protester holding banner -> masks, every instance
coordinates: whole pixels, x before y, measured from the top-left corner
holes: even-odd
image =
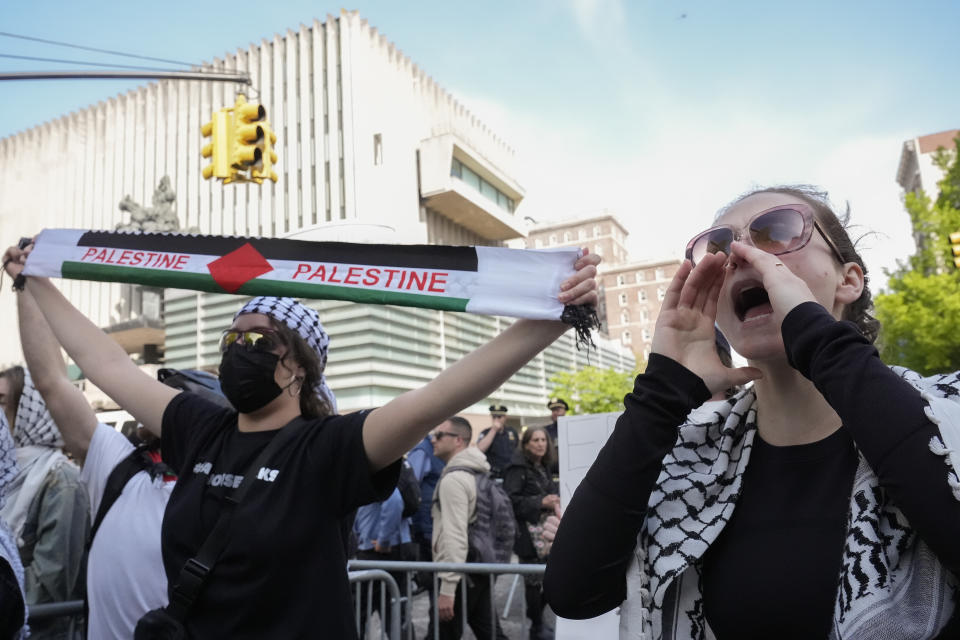
[[[176,479],[160,458],[159,439],[142,429],[136,429],[140,446],[136,447],[119,431],[99,421],[80,389],[68,378],[60,347],[30,292],[22,291],[17,300],[21,347],[32,377],[63,438],[65,450],[82,465],[79,478],[88,495],[92,524],[87,545],[86,598],[87,638],[131,638],[138,620],[148,611],[168,603],[167,584],[161,554],[161,522]],[[172,388],[197,389],[226,406],[226,399],[192,380],[205,381],[201,374],[161,369],[157,377]],[[216,379],[207,374],[209,380],[218,385]]]
[[[223,390],[238,411],[225,410],[189,393],[180,394],[141,372],[122,349],[73,307],[46,278],[33,276],[25,281],[60,343],[89,379],[161,438],[165,459],[180,475],[165,514],[162,536],[165,568],[171,588],[171,608],[141,621],[175,626],[179,618],[188,637],[315,637],[355,637],[339,518],[357,506],[387,497],[395,485],[402,455],[420,441],[432,426],[490,394],[569,327],[555,320],[521,320],[420,388],[401,395],[379,409],[336,416],[323,379],[327,338],[316,312],[289,298],[257,297],[242,308],[222,336],[220,374]],[[596,256],[585,253],[562,267],[553,305],[596,305]],[[19,277],[27,253],[11,247],[4,258],[9,275]],[[213,539],[222,553],[203,562]]]
[[[63,437],[29,371],[18,365],[0,373],[0,391],[7,419],[13,426],[13,436],[16,447],[17,473],[8,486],[7,502],[0,511],[0,515],[15,536],[24,568],[26,601],[28,606],[83,598],[85,582],[86,543],[90,522],[88,494],[80,479],[80,470],[63,452]],[[59,640],[67,636],[70,618],[54,618],[35,622],[31,627],[31,638]]]
[[[625,637],[650,638],[960,638],[956,599],[960,557],[960,378],[956,373],[923,378],[912,371],[884,366],[872,344],[880,326],[867,313],[871,303],[863,262],[823,194],[808,187],[778,187],[749,193],[722,211],[715,227],[695,237],[663,300],[647,371],[638,376],[613,433],[567,507],[555,538],[545,578],[547,600],[560,616],[586,619],[620,606],[620,625]],[[689,422],[689,411],[716,393],[751,380],[755,383],[714,408],[712,419]],[[714,321],[735,350],[747,359],[749,367],[726,368],[717,355]]]

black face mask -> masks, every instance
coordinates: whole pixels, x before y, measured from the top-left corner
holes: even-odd
[[[219,372],[222,391],[231,404],[241,413],[252,413],[264,407],[281,394],[283,389],[277,385],[274,376],[279,357],[273,353],[249,349],[241,345],[232,345],[222,356]]]

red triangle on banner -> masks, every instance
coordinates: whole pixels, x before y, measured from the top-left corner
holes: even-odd
[[[237,249],[211,262],[207,266],[210,273],[216,283],[229,293],[234,293],[245,283],[257,277],[273,270],[273,268],[265,258],[248,242]]]

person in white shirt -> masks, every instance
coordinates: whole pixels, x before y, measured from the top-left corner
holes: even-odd
[[[89,550],[87,570],[87,593],[89,605],[88,638],[131,638],[138,619],[149,610],[165,605],[167,601],[167,581],[162,562],[160,542],[162,516],[174,484],[163,477],[153,478],[145,470],[133,476],[103,519]],[[58,343],[28,290],[18,294],[19,325],[23,352],[32,377],[63,437],[64,447],[82,466],[80,478],[89,493],[91,515],[97,513],[107,480],[112,470],[134,450],[134,446],[120,433],[97,420],[96,415],[81,392],[68,379]]]

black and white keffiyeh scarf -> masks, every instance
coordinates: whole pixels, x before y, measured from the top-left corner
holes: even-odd
[[[24,369],[24,384],[15,419],[14,440],[17,447],[38,446],[61,448],[64,444],[61,435],[40,393],[33,384],[29,371]]]
[[[6,504],[0,510],[0,514],[18,540],[27,518],[30,505],[50,471],[58,464],[71,464],[61,450],[63,443],[62,437],[39,392],[34,386],[29,371],[25,369],[23,391],[18,405],[13,434],[17,471],[7,485],[8,492]]]
[[[326,367],[330,340],[322,324],[316,311],[291,298],[281,297],[260,296],[251,300],[235,314],[234,319],[244,314],[261,313],[297,332],[317,354],[320,360],[321,378],[314,391],[323,399],[335,414],[337,410],[335,395],[329,387],[323,373]]]
[[[15,447],[5,414],[0,410],[0,512],[5,505],[7,493],[13,480],[17,475],[17,468],[15,456]],[[16,541],[12,533],[4,521],[0,518],[0,558],[7,562],[12,568],[21,592],[21,598],[26,602],[24,587],[25,575]],[[17,639],[26,637],[27,629],[25,625],[13,638]]]
[[[627,577],[627,596],[620,609],[620,638],[640,640],[710,640],[714,637],[705,620],[700,571],[703,555],[731,518],[756,434],[756,395],[749,389],[722,403],[715,403],[709,412],[694,412],[679,429],[677,443],[664,460]],[[956,579],[917,536],[899,509],[893,505],[872,470],[861,455],[854,482],[831,640],[898,640],[902,638],[930,638],[949,621],[956,605]],[[960,377],[957,373],[924,378],[911,371],[894,366],[894,371],[922,393],[928,418],[938,426],[940,437],[931,440],[930,450],[945,458],[945,479],[960,502]]]

